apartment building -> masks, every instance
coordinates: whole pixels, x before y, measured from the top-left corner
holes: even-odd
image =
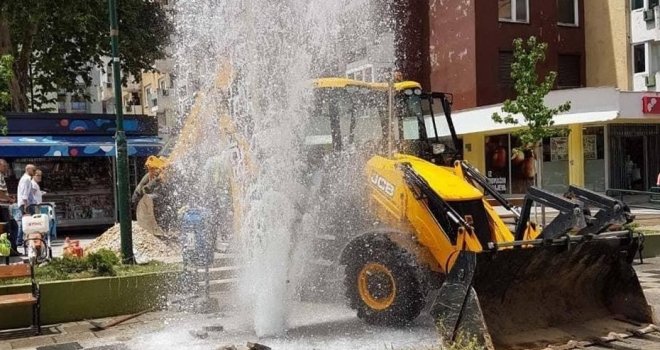
[[[424,84],[428,84],[428,0],[405,0],[393,2],[378,0],[360,0],[347,2],[345,9],[343,35],[340,40],[341,44],[338,53],[338,73],[352,79],[374,82],[379,81],[387,81],[392,75],[393,71],[399,71],[406,79],[418,81]]]
[[[522,193],[532,182],[532,175],[537,175],[542,187],[561,194],[572,184],[598,191],[614,188],[644,190],[654,185],[660,166],[660,105],[655,83],[660,66],[657,42],[660,25],[657,0],[514,0],[480,1],[454,0],[434,3],[429,7],[430,33],[429,37],[431,88],[454,93],[454,117],[456,128],[462,139],[465,157],[479,168],[504,193]],[[494,112],[500,112],[503,100],[513,96],[510,68],[512,57],[511,43],[516,37],[525,39],[532,35],[549,44],[545,62],[538,67],[541,76],[550,71],[558,72],[556,88],[545,100],[550,107],[568,101],[572,102],[572,110],[555,118],[555,126],[570,130],[570,134],[546,139],[536,153],[525,155],[541,160],[539,169],[533,171],[511,160],[512,152],[521,145],[515,136],[516,127],[494,123],[491,117]]]
[[[434,90],[451,91],[455,94],[455,109],[462,109],[488,105],[502,102],[506,98],[512,96],[512,81],[510,75],[510,66],[513,58],[512,43],[514,39],[535,36],[541,41],[549,43],[545,62],[540,65],[540,75],[552,70],[558,72],[557,88],[574,88],[585,86],[585,45],[583,0],[555,0],[551,1],[533,0],[457,1],[434,2],[430,9],[430,32],[431,86]]]
[[[656,79],[660,70],[660,9],[658,6],[658,0],[632,0],[630,3],[630,32],[632,79],[632,89],[635,91],[657,91],[656,83]]]

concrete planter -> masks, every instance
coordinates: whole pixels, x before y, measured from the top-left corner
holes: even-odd
[[[104,277],[85,279],[48,282],[40,283],[41,291],[41,318],[44,325],[129,314],[164,305],[167,297],[177,279],[179,272],[160,272],[118,277]],[[3,308],[0,312],[0,329],[6,329],[26,327],[31,326],[31,307],[26,306]],[[26,293],[30,291],[30,285],[12,285],[10,286],[0,286],[0,295],[20,293]]]
[[[651,233],[647,232],[644,235],[644,246],[643,255],[645,258],[649,258],[656,257],[660,256],[660,232],[655,232]]]

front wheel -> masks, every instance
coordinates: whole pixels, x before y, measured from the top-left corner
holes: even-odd
[[[417,265],[413,256],[391,242],[380,244],[370,244],[366,246],[347,263],[346,270],[346,276],[345,283],[347,296],[353,309],[357,309],[359,318],[364,319],[367,323],[382,325],[405,325],[415,319],[424,307],[427,290],[420,269]]]

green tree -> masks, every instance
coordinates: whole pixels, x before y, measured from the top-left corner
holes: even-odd
[[[567,130],[555,127],[553,117],[561,113],[569,111],[571,107],[570,100],[552,109],[544,104],[544,97],[551,91],[554,86],[557,75],[553,70],[540,81],[537,72],[537,64],[544,61],[548,43],[539,43],[533,35],[525,43],[519,38],[513,41],[514,53],[513,62],[511,66],[511,78],[513,79],[516,96],[514,100],[507,99],[503,104],[502,111],[504,115],[497,112],[492,115],[492,119],[496,122],[511,125],[524,125],[525,127],[513,133],[520,138],[524,149],[534,149],[544,138],[567,134]],[[520,114],[525,120],[517,119]]]
[[[92,80],[91,73],[94,66],[104,69],[102,58],[110,54],[108,0],[86,0],[82,1],[60,0],[0,0],[0,55],[10,54],[15,58],[12,67],[13,74],[9,86],[11,97],[11,108],[15,111],[26,111],[30,103],[30,84],[29,67],[32,66],[35,108],[54,101],[48,95],[61,89],[84,96],[84,87],[78,84],[80,78],[85,85],[90,85]],[[165,11],[156,1],[142,0],[122,0],[119,5],[120,37],[120,56],[124,81],[129,74],[139,80],[141,70],[151,71],[155,60],[165,58],[165,52],[173,26]]]
[[[0,56],[0,134],[7,134],[7,122],[3,112],[10,110],[11,104],[11,96],[9,90],[9,85],[12,75],[12,68],[13,60],[12,56],[8,55]]]

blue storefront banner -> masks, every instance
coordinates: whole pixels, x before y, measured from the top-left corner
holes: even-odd
[[[102,114],[69,114],[47,113],[6,113],[9,135],[104,135],[113,136],[116,130],[116,123],[114,115]],[[144,115],[128,115],[124,117],[124,128],[126,135],[133,136],[158,136],[157,118]]]
[[[113,136],[2,136],[0,139],[0,157],[114,157],[116,152],[115,147],[115,142]],[[128,137],[128,155],[142,157],[158,154],[163,144],[159,137]]]

